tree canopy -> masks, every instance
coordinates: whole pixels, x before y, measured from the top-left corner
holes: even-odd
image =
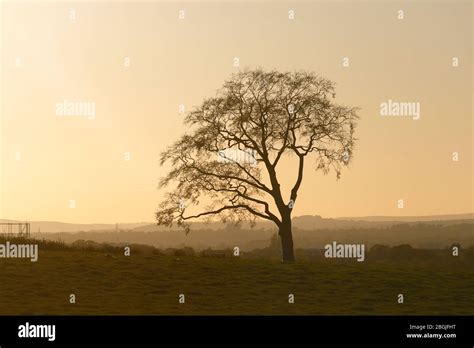
[[[354,134],[357,117],[357,108],[336,104],[334,83],[311,72],[281,72],[256,69],[242,71],[231,76],[213,97],[206,99],[184,118],[189,132],[161,153],[160,164],[171,164],[171,170],[160,180],[160,187],[172,187],[171,191],[166,193],[156,213],[157,222],[161,225],[171,225],[175,222],[189,231],[187,220],[217,215],[225,222],[255,221],[260,218],[274,222],[279,228],[290,216],[302,182],[305,159],[310,156],[315,157],[315,169],[327,173],[333,170],[339,179],[342,167],[351,161],[355,141]],[[296,156],[298,161],[295,171],[296,180],[288,192],[283,192],[278,175],[278,170],[285,156]],[[187,209],[192,206],[201,211],[187,214]],[[247,157],[234,154],[247,154]]]

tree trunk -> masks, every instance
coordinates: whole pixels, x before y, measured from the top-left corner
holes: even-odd
[[[281,242],[282,250],[282,258],[283,262],[295,262],[293,244],[292,232],[291,221],[291,217],[287,217],[289,218],[283,219],[281,226],[280,224],[279,233]]]

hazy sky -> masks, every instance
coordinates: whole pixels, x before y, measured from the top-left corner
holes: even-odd
[[[293,215],[317,214],[327,217],[375,215],[424,215],[473,212],[472,1],[419,2],[345,1],[331,2],[246,2],[132,3],[100,2],[72,3],[3,3],[1,22],[1,96],[2,100],[0,218],[76,222],[117,222],[152,221],[161,193],[157,188],[158,179],[168,170],[158,165],[159,153],[186,131],[178,105],[183,104],[188,111],[215,92],[230,75],[242,68],[314,71],[336,82],[337,102],[361,107],[354,160],[338,182],[333,173],[325,176],[307,164],[304,181]],[[380,116],[380,104],[389,100],[420,103],[421,118]],[[95,117],[57,115],[56,104],[65,101],[95,103]],[[295,175],[287,165],[279,175],[285,185]],[[404,199],[404,209],[397,208],[398,199]],[[349,66],[343,67],[343,57],[349,57]],[[453,57],[458,57],[459,66],[453,68]],[[453,152],[459,152],[459,161],[453,161]],[[234,67],[234,57],[239,59],[240,67]],[[290,10],[294,10],[294,20],[288,19]],[[178,17],[184,9],[184,20]],[[403,20],[397,19],[403,9]]]

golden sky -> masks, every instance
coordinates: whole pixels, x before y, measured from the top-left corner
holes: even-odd
[[[358,139],[353,160],[338,182],[333,174],[325,176],[306,163],[304,182],[293,215],[316,214],[326,217],[380,215],[423,215],[473,212],[473,138],[472,1],[358,1],[226,2],[97,2],[67,3],[63,2],[3,3],[1,22],[1,155],[0,218],[90,223],[152,221],[162,192],[157,189],[158,180],[168,169],[158,165],[159,153],[186,131],[178,106],[183,103],[187,112],[215,92],[231,74],[243,68],[314,71],[336,83],[336,102],[360,107],[360,120],[355,134]],[[384,117],[380,115],[380,104],[389,100],[420,103],[421,115],[419,121],[408,117]],[[95,102],[95,118],[56,115],[56,105],[64,101]],[[293,167],[285,166],[279,175],[284,185],[294,178]],[[398,199],[404,199],[404,209],[397,208]],[[459,66],[453,67],[453,57],[458,57]],[[453,161],[453,152],[459,153],[459,161]],[[234,57],[239,59],[240,67],[234,67]],[[294,20],[288,19],[290,10],[294,10]],[[349,66],[343,66],[344,57],[349,58]],[[184,9],[184,20],[178,17]]]

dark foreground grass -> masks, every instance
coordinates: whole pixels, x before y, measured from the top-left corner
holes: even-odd
[[[167,255],[134,255],[127,257],[118,252],[107,255],[103,252],[93,251],[41,251],[39,261],[34,263],[24,259],[0,259],[0,315],[47,315],[51,314],[82,315],[132,315],[171,314],[175,315],[244,314],[354,315],[359,314],[377,315],[392,314],[474,314],[474,270],[466,264],[435,264],[431,265],[392,261],[367,262],[323,260],[301,261],[294,264],[284,264],[279,261],[232,258],[221,258],[190,256],[178,257]],[[182,292],[186,297],[186,304],[178,304],[178,296]],[[404,296],[405,304],[397,304],[397,296],[401,292]],[[295,304],[288,304],[288,293],[295,294]],[[68,296],[72,293],[76,295],[76,304],[70,304]]]

